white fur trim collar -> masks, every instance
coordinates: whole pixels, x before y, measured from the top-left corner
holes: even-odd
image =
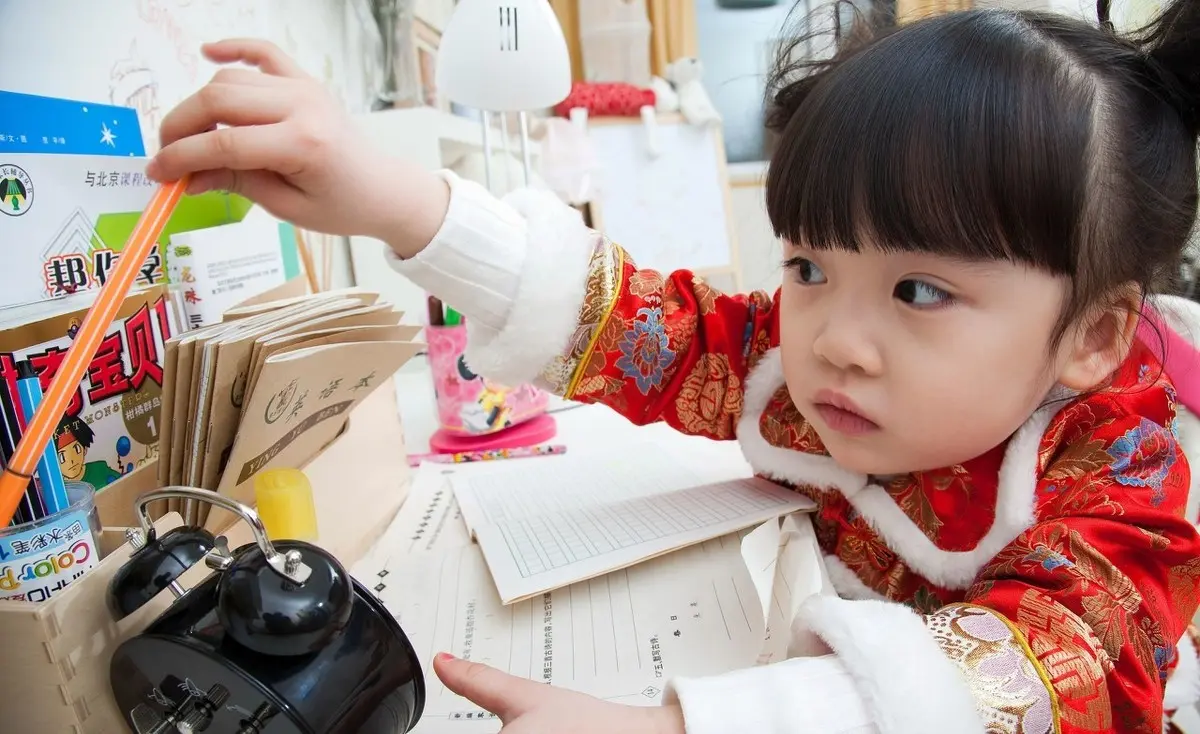
[[[761,434],[760,419],[770,399],[784,382],[779,348],[774,348],[766,353],[747,379],[743,415],[739,421],[737,433],[744,455],[755,470],[769,477],[796,485],[808,485],[840,491],[889,546],[913,569],[930,581],[945,588],[960,589],[968,587],[991,559],[1034,522],[1037,455],[1042,436],[1061,404],[1057,400],[1034,413],[1010,440],[1000,471],[997,503],[993,525],[975,547],[968,551],[947,551],[936,546],[879,485],[870,483],[867,476],[845,470],[830,457],[814,455],[770,445]]]

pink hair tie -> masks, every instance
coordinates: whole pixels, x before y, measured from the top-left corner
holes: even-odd
[[[1137,331],[1138,338],[1155,352],[1154,345],[1162,344],[1163,348],[1162,363],[1163,369],[1174,385],[1179,403],[1194,413],[1200,414],[1200,351],[1167,324],[1155,310],[1148,306],[1143,311]]]

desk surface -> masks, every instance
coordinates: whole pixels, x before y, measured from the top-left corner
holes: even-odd
[[[713,441],[706,438],[684,435],[664,424],[635,426],[607,407],[574,403],[551,397],[551,410],[558,426],[558,434],[549,443],[566,445],[570,454],[616,452],[645,447],[648,443],[698,453],[725,467],[732,461],[744,462],[737,441]],[[431,378],[426,358],[422,355],[413,358],[396,376],[397,398],[408,454],[419,454],[429,452],[429,439],[437,429],[436,409]]]

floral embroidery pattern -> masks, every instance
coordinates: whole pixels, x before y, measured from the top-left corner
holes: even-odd
[[[675,352],[670,348],[661,308],[640,308],[618,347],[622,355],[615,364],[625,377],[633,379],[642,395],[648,395],[652,389],[661,388],[665,370],[674,362]]]
[[[1139,424],[1114,441],[1108,452],[1113,461],[1111,469],[1114,479],[1121,485],[1152,488],[1153,492],[1151,501],[1154,506],[1159,506],[1165,498],[1163,483],[1175,461],[1175,442],[1168,428],[1143,417]]]
[[[925,617],[927,627],[942,650],[964,675],[976,700],[976,706],[988,734],[1048,734],[1055,731],[1055,696],[1042,677],[1046,674],[1026,651],[1024,641],[1004,619],[987,609],[965,605],[952,605]]]
[[[743,396],[742,381],[733,371],[726,354],[703,354],[684,381],[675,402],[676,411],[683,428],[689,433],[723,439],[733,436],[736,423],[742,412]]]

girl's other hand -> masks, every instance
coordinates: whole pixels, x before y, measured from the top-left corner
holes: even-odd
[[[481,664],[461,660],[442,654],[435,659],[434,665],[437,675],[450,690],[498,716],[503,723],[502,734],[685,734],[682,712],[677,706],[649,707],[626,706],[600,700],[586,695],[512,676]]]
[[[306,74],[295,62],[269,41],[237,38],[203,46],[203,54],[217,64],[245,63],[258,69],[223,68],[211,81],[165,116],[161,128],[162,148],[147,167],[147,176],[159,181],[172,181],[191,174],[189,193],[226,189],[249,198],[275,216],[307,229],[341,235],[364,235],[386,240],[401,257],[411,257],[434,237],[444,217],[450,194],[443,180],[408,162],[389,158],[370,148],[342,107],[317,80]]]

